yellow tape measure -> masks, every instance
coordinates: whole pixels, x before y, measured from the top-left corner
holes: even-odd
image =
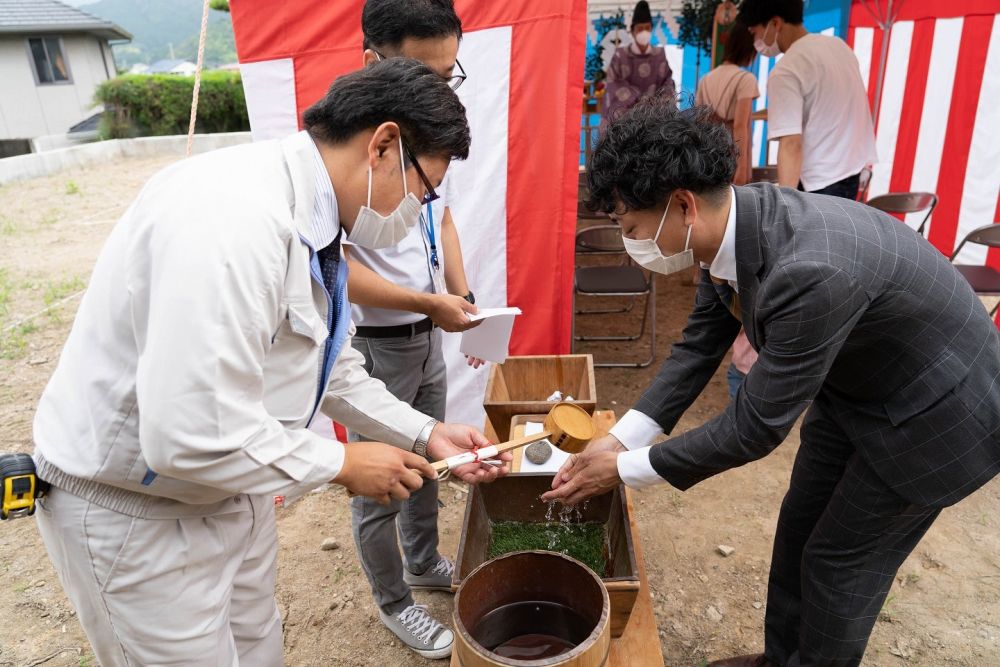
[[[43,485],[37,478],[33,461],[29,454],[0,454],[0,483],[2,483],[2,507],[0,507],[0,519],[17,518],[23,516],[29,516],[35,513],[35,500],[42,495]]]

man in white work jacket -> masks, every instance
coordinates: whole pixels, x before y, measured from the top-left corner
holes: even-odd
[[[39,528],[55,567],[101,665],[282,665],[281,621],[274,598],[276,543],[274,496],[294,497],[329,481],[383,501],[405,498],[435,474],[424,456],[443,458],[487,441],[475,428],[438,423],[395,398],[362,370],[362,357],[350,346],[351,325],[341,240],[379,248],[397,242],[417,220],[422,196],[440,181],[450,160],[467,157],[469,133],[462,105],[446,83],[416,60],[395,59],[337,79],[325,97],[304,113],[305,131],[285,139],[226,149],[178,162],[152,178],[111,234],[101,254],[57,368],[40,401],[34,427],[38,473],[53,489],[40,503]],[[321,412],[383,443],[339,444],[307,430]],[[476,469],[458,474],[491,482],[501,471]]]

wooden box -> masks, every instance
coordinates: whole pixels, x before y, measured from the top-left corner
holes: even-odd
[[[468,497],[452,585],[454,591],[476,567],[486,561],[494,522],[505,521],[544,522],[548,505],[540,500],[540,495],[550,488],[552,475],[527,474],[501,478],[494,483],[472,486]],[[640,588],[640,579],[635,554],[635,539],[632,532],[624,486],[619,486],[616,490],[592,499],[581,508],[583,522],[599,522],[605,524],[608,536],[608,570],[599,574],[609,594],[611,609],[611,637],[619,637],[624,631]]]
[[[509,424],[513,416],[519,414],[547,414],[554,403],[546,400],[556,389],[565,396],[572,396],[576,404],[592,414],[596,407],[596,390],[592,355],[555,355],[510,357],[503,363],[492,366],[485,393],[484,408],[499,441],[507,441],[510,437]]]

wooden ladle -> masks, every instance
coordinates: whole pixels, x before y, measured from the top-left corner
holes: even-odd
[[[595,435],[596,431],[591,415],[574,403],[561,402],[554,405],[544,419],[542,432],[452,456],[431,464],[439,474],[459,466],[492,458],[501,453],[521,448],[547,438],[554,446],[571,453],[579,453]]]

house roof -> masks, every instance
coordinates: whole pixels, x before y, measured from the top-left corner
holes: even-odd
[[[157,73],[168,73],[172,72],[181,65],[188,65],[194,68],[195,64],[182,59],[166,59],[157,61],[150,65],[146,72],[150,74]]]
[[[132,35],[111,21],[99,18],[83,11],[54,0],[0,0],[0,34],[47,33],[68,33],[79,32],[90,33],[108,40],[130,40]]]

